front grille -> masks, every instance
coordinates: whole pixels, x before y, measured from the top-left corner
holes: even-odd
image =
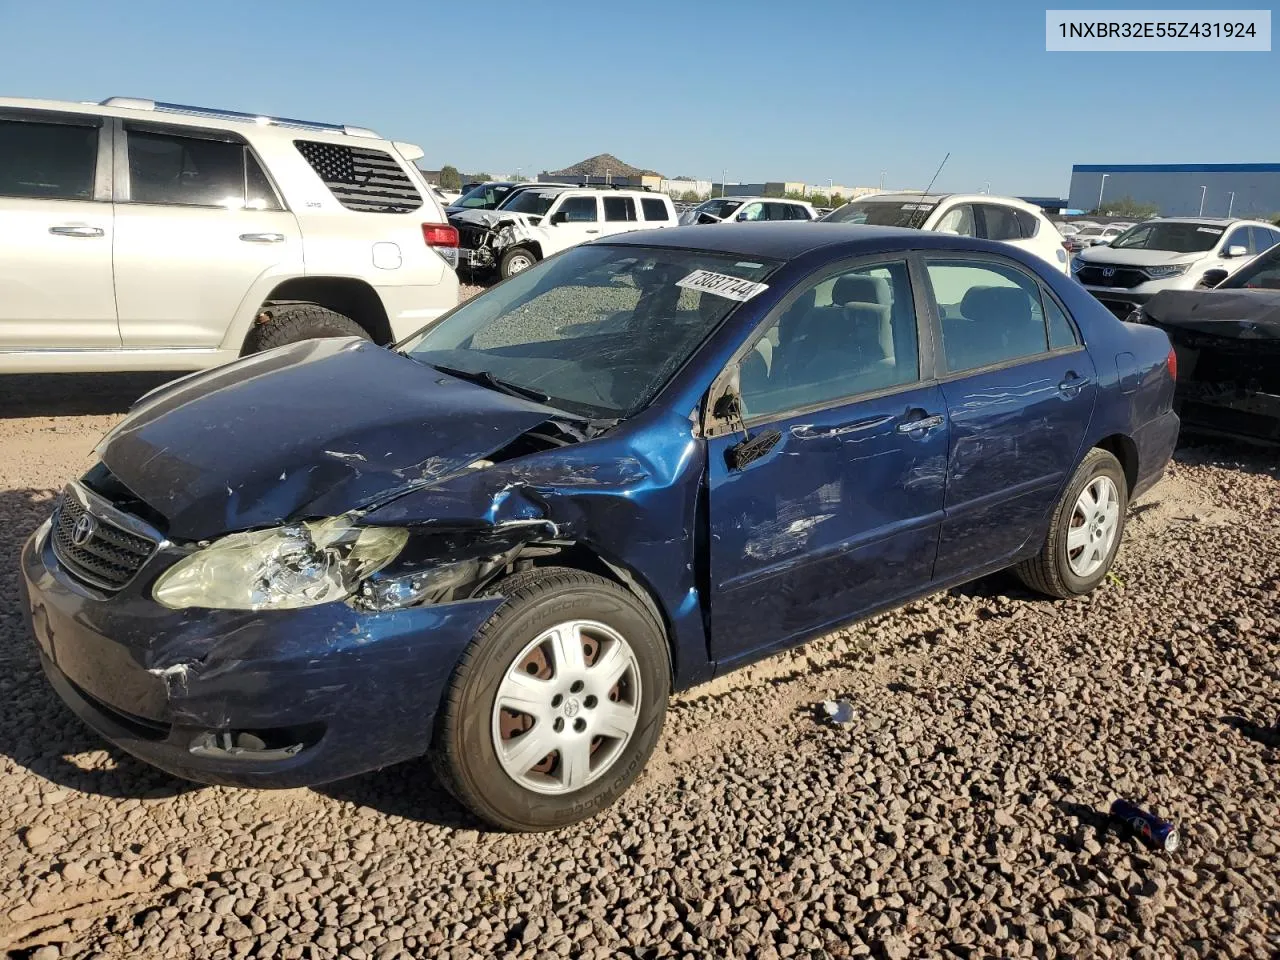
[[[154,541],[137,535],[89,512],[76,496],[68,491],[64,493],[53,517],[52,542],[55,556],[71,576],[91,586],[112,591],[119,590],[131,580],[158,546]]]
[[[1136,269],[1119,267],[1105,267],[1090,265],[1081,267],[1077,274],[1079,281],[1085,285],[1127,288],[1135,287],[1151,280],[1144,272]],[[1114,270],[1113,276],[1104,276],[1104,270]]]

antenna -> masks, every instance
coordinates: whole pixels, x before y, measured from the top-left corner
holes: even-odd
[[[922,195],[922,199],[930,193],[933,185],[951,154],[948,152],[943,159]],[[914,211],[912,217],[908,225],[909,228],[915,228],[915,213]]]

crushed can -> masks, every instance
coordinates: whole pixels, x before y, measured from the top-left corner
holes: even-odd
[[[1116,799],[1110,809],[1111,816],[1129,825],[1150,849],[1172,852],[1178,849],[1180,842],[1178,831],[1173,824],[1150,813],[1135,804],[1122,799]]]

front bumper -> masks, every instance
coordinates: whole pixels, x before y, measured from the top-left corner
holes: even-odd
[[[199,782],[261,788],[296,787],[340,779],[424,754],[430,745],[435,713],[454,665],[470,639],[501,602],[498,598],[421,607],[386,613],[364,613],[340,602],[293,611],[168,610],[149,598],[154,573],[107,597],[96,593],[65,573],[50,548],[47,523],[27,541],[20,559],[25,613],[39,647],[42,664],[55,690],[84,722],[123,750],[174,775]]]

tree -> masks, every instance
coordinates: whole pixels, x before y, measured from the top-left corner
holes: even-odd
[[[826,194],[816,191],[809,195],[808,199],[811,204],[816,207],[826,207],[830,206],[829,200]]]
[[[474,182],[487,182],[493,180],[493,178],[491,174],[487,172],[475,173],[470,179]]]
[[[683,202],[697,202],[701,200],[701,196],[694,190],[687,190],[680,194],[678,199]]]
[[[1139,202],[1128,196],[1124,196],[1113,199],[1107,198],[1102,206],[1089,211],[1089,215],[1102,216],[1119,216],[1137,219],[1144,219],[1160,215],[1160,209],[1156,204]]]
[[[441,168],[439,179],[439,187],[445,190],[456,191],[461,189],[462,182],[460,174],[457,168],[452,165],[446,165]]]
[[[835,192],[830,198],[830,206],[834,208],[841,206],[846,202],[843,196],[840,192]]]
[[[783,195],[784,199],[796,201],[803,201],[807,199],[802,191],[793,191],[788,192]]]

